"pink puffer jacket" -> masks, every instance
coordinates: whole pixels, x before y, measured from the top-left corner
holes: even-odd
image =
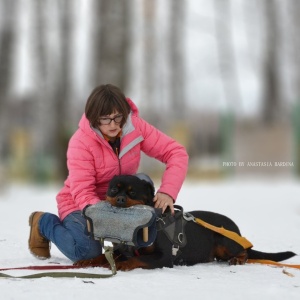
[[[114,175],[127,174],[136,174],[140,165],[141,152],[166,164],[166,169],[163,176],[161,185],[158,190],[169,195],[175,200],[180,190],[186,175],[188,164],[188,156],[184,147],[139,117],[137,108],[131,100],[127,98],[132,110],[125,125],[123,126],[122,131],[120,152],[118,158],[109,144],[103,137],[100,131],[91,127],[87,118],[83,115],[79,124],[79,128],[70,139],[67,154],[67,163],[69,175],[65,182],[63,187],[56,197],[59,215],[62,220],[70,213],[77,210],[82,210],[87,204],[94,204],[99,201],[105,199],[105,195],[108,187],[108,183]]]

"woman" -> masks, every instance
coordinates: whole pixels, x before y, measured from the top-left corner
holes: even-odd
[[[160,208],[164,211],[168,206],[173,214],[174,212],[173,205],[181,188],[186,175],[188,163],[188,156],[184,147],[139,117],[138,109],[130,99],[125,97],[121,90],[115,86],[109,84],[98,86],[93,90],[86,103],[85,112],[80,121],[78,129],[70,139],[67,154],[67,165],[69,173],[63,187],[56,197],[59,217],[53,214],[40,212],[33,212],[29,219],[30,230],[29,247],[32,254],[41,259],[50,258],[50,241],[52,241],[64,255],[74,262],[79,260],[93,258],[99,256],[102,252],[100,243],[89,236],[86,227],[86,221],[80,213],[87,204],[94,204],[104,199],[109,182],[114,175],[127,174],[137,174],[140,162],[141,152],[166,164],[166,169],[163,175],[161,184],[154,198],[155,207]]]

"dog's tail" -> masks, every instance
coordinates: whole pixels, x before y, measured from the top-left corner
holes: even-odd
[[[289,251],[273,253],[269,253],[258,251],[252,249],[248,249],[247,251],[249,260],[250,259],[254,259],[271,260],[277,262],[285,260],[290,258],[296,255],[294,252]]]

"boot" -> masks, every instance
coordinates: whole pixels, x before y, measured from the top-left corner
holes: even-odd
[[[34,212],[29,216],[30,236],[28,242],[30,252],[35,256],[40,259],[45,259],[50,258],[50,241],[45,238],[41,235],[39,230],[38,223],[40,219],[43,214],[43,212]]]

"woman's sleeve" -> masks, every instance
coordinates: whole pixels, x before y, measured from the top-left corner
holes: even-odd
[[[161,185],[158,191],[170,195],[175,201],[185,179],[188,167],[188,155],[185,147],[180,144],[176,141],[142,119],[138,118],[139,127],[141,131],[144,138],[141,150],[147,155],[156,159],[165,164],[166,164],[166,168],[163,174]]]
[[[89,204],[94,204],[98,202],[99,198],[96,192],[96,174],[94,158],[92,154],[86,146],[80,140],[76,139],[71,139],[69,145],[67,153],[67,162],[69,173],[70,191],[73,198],[76,204],[82,209]]]

